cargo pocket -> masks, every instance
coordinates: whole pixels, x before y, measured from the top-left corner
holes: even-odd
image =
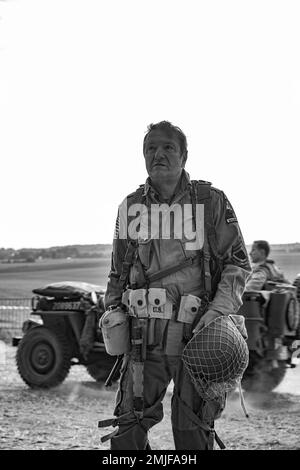
[[[119,383],[119,387],[116,396],[115,408],[114,413],[115,416],[119,416],[123,414],[131,409],[132,393],[131,394],[132,387],[130,387],[130,355],[125,355],[123,361]]]

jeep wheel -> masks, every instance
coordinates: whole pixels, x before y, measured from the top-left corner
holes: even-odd
[[[71,365],[70,358],[70,352],[68,344],[65,337],[58,331],[50,330],[44,327],[34,327],[27,332],[19,343],[16,356],[17,367],[20,375],[26,384],[33,388],[49,388],[59,385],[66,377],[69,371]]]
[[[267,393],[271,391],[279,385],[282,381],[286,373],[286,365],[285,361],[278,361],[278,367],[271,368],[271,362],[265,358],[261,358],[255,353],[250,352],[249,360],[249,364],[244,374],[242,381],[242,385],[245,390],[250,392],[263,393]]]
[[[86,369],[93,379],[94,379],[98,382],[102,382],[106,381],[113,366],[115,362],[115,357],[108,356],[107,354],[103,354],[103,358],[101,358],[95,362],[86,365]]]

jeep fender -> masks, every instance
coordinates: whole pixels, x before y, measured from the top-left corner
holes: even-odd
[[[26,333],[26,332],[33,328],[39,327],[43,325],[43,323],[41,319],[39,320],[40,319],[35,320],[29,319],[25,321],[24,322],[22,326],[22,331],[25,335]]]

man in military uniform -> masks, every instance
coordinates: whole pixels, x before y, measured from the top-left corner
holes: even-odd
[[[128,312],[132,321],[141,318],[143,335],[142,357],[137,363],[131,352],[124,355],[119,389],[117,394],[114,425],[119,427],[110,436],[112,450],[130,449],[135,450],[149,449],[148,430],[163,419],[162,401],[170,381],[174,382],[171,418],[173,435],[176,449],[213,449],[214,421],[224,409],[225,403],[218,401],[205,402],[197,393],[183,365],[181,357],[184,346],[198,330],[219,316],[236,313],[242,304],[241,298],[251,269],[243,238],[233,209],[224,193],[204,181],[191,181],[185,169],[188,154],[186,137],[180,129],[167,121],[149,125],[144,139],[143,150],[148,177],[147,182],[127,197],[119,207],[113,246],[112,261],[105,299],[105,309],[111,311],[121,308]],[[133,345],[140,343],[140,339],[133,341]],[[160,217],[155,217],[157,211],[161,212]],[[195,240],[190,242],[192,232]],[[177,221],[182,217],[182,225]]]
[[[248,280],[246,286],[246,290],[260,290],[264,289],[265,285],[268,281],[280,282],[284,282],[289,283],[289,281],[285,279],[284,275],[281,271],[276,265],[274,261],[268,258],[270,251],[270,246],[268,242],[264,240],[258,240],[253,243],[250,255],[253,264],[252,267],[252,271],[251,275]]]

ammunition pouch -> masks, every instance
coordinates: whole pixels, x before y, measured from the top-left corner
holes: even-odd
[[[166,289],[162,288],[150,288],[148,289],[135,289],[137,290],[128,289],[123,293],[122,302],[128,309],[129,315],[139,318],[158,319],[168,320],[173,319],[181,323],[192,324],[196,316],[201,305],[201,299],[198,297],[190,294],[182,296],[177,316],[175,319],[175,305],[167,298]]]
[[[185,295],[181,297],[181,300],[179,309],[177,317],[177,321],[184,323],[192,324],[194,321],[199,309],[201,305],[201,300],[199,297],[189,294],[190,295]]]
[[[173,310],[173,304],[167,298],[165,289],[161,288],[151,288],[147,289],[139,289],[133,290],[129,289],[125,291],[122,297],[122,302],[128,309],[130,315],[139,318],[158,318],[167,320],[172,318]]]

